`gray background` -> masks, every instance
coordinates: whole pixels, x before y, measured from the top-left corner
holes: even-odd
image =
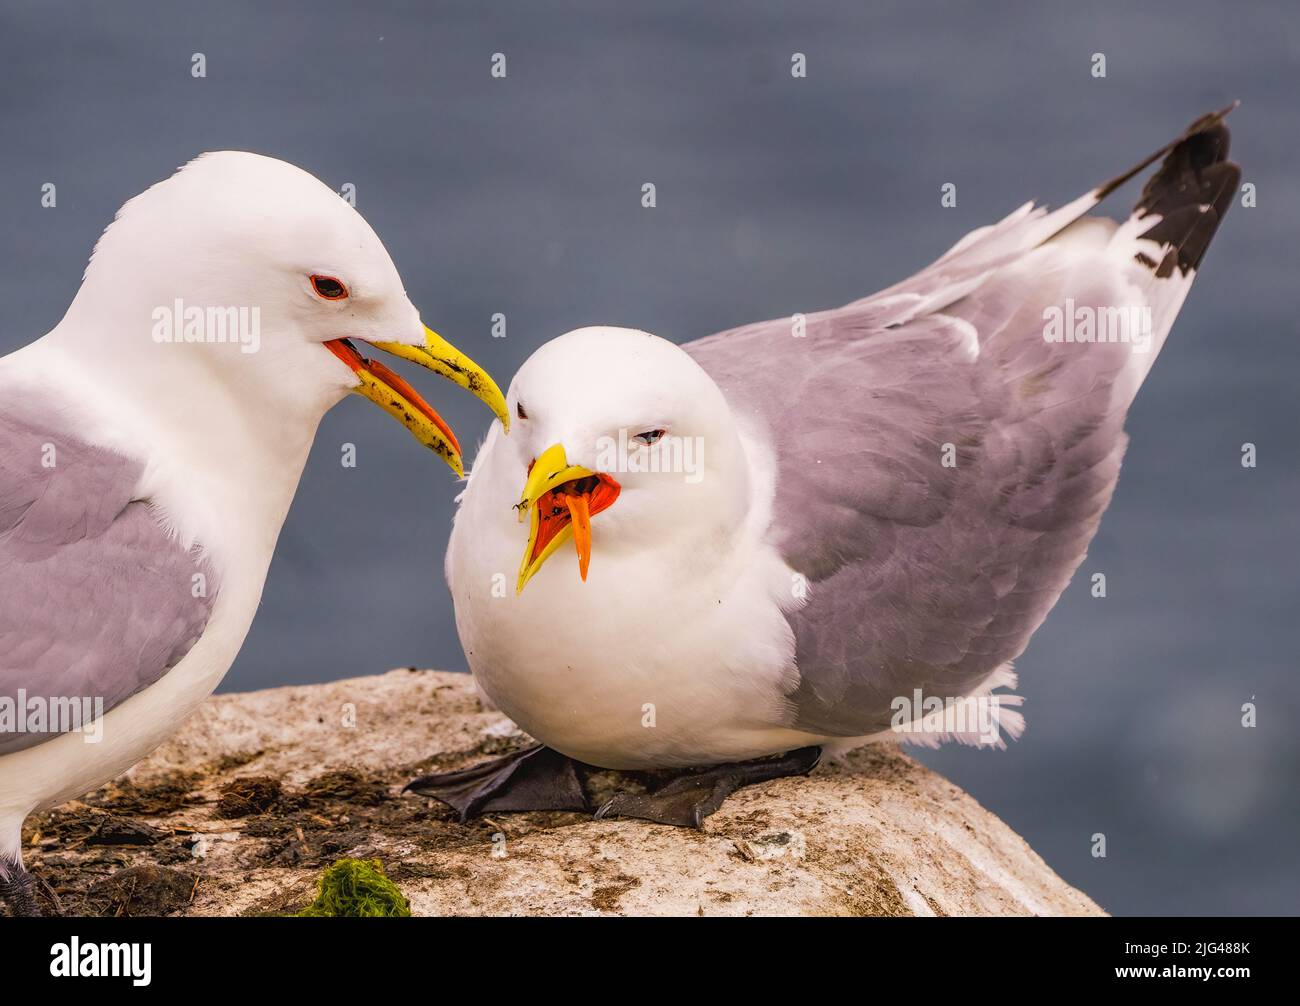
[[[119,204],[201,150],[242,147],[296,161],[334,186],[355,183],[359,207],[386,242],[425,318],[506,382],[537,344],[580,324],[622,323],[683,341],[743,322],[838,305],[884,286],[929,261],[965,232],[1034,197],[1060,203],[1147,154],[1198,114],[1237,98],[1234,153],[1258,191],[1259,208],[1231,212],[1167,348],[1129,418],[1132,444],[1119,490],[1084,568],[1019,663],[1030,729],[1006,754],[952,748],[923,756],[1009,822],[1064,876],[1116,913],[1296,913],[1300,875],[1296,662],[1297,384],[1300,344],[1295,317],[1300,16],[1290,4],[865,4],[574,6],[533,3],[349,4],[318,0],[305,5],[4,3],[0,36],[0,296],[0,353],[39,336],[56,322],[74,293],[92,244]],[[261,613],[224,688],[246,689],[379,672],[400,665],[464,668],[440,567],[456,487],[450,475],[377,410],[353,398],[327,416],[273,565]],[[487,411],[449,385],[414,376],[470,447],[486,428]],[[1092,599],[1086,573],[1106,572],[1110,596]],[[341,442],[359,445],[359,469],[339,466]],[[808,79],[790,78],[791,52],[808,54]],[[657,183],[659,208],[640,208],[641,182]],[[1258,728],[1241,728],[1240,705],[1255,698]],[[1242,442],[1258,444],[1259,468],[1240,467]],[[957,183],[958,207],[940,209],[939,186]],[[508,315],[508,339],[489,337],[492,313]],[[58,184],[57,209],[39,207],[43,182]],[[495,51],[508,54],[508,79],[488,75]],[[190,55],[207,55],[208,78],[190,78]],[[1107,79],[1090,77],[1090,55],[1108,58]],[[1107,858],[1089,855],[1094,832],[1107,835]]]

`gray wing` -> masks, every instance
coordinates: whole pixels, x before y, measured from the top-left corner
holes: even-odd
[[[133,498],[141,465],[122,456],[86,444],[43,415],[36,401],[6,392],[0,398],[0,755],[47,741],[68,724],[51,722],[57,702],[95,711],[99,699],[105,712],[155,681],[181,660],[205,629],[217,588],[205,561],[170,538],[146,502]],[[21,720],[15,715],[21,698],[30,710],[47,709],[44,725],[30,715]]]
[[[737,329],[684,347],[721,386],[735,410],[753,420],[775,446],[778,468],[772,535],[785,560],[808,580],[807,603],[788,614],[796,642],[798,684],[788,696],[791,725],[827,735],[861,736],[889,728],[892,700],[917,690],[942,698],[967,694],[1023,650],[1080,564],[1115,486],[1126,441],[1121,425],[1136,385],[1128,344],[1052,344],[1044,340],[1044,308],[1069,298],[1098,309],[1133,300],[1133,253],[1114,249],[1115,224],[1088,218],[1061,233],[1110,187],[1105,186],[1051,215],[1025,207],[999,224],[970,235],[932,266],[892,289],[839,310],[808,316],[802,338],[788,319]],[[1202,219],[1187,230],[1197,241],[1196,264],[1207,240]],[[1143,268],[1138,282],[1162,283],[1161,270]],[[1149,184],[1141,204],[1169,197]],[[1208,203],[1199,186],[1185,185],[1186,197]],[[1182,144],[1175,144],[1160,176],[1168,176]]]
[[[1040,354],[1044,343],[983,347],[978,362],[969,360],[965,319],[929,314],[891,330],[869,306],[810,317],[805,347],[789,335],[789,323],[734,333],[732,344],[687,346],[738,406],[766,427],[779,454],[773,532],[784,559],[808,580],[808,602],[788,615],[795,635],[799,686],[790,696],[793,725],[818,733],[856,737],[888,728],[894,696],[965,694],[1003,663],[1019,655],[1079,564],[1116,481],[1123,449],[1122,412],[1109,409],[1110,374],[1104,366],[1091,373],[1053,371]],[[746,344],[768,372],[739,375],[721,360]]]

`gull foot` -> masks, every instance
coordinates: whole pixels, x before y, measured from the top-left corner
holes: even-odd
[[[590,803],[575,761],[539,743],[517,753],[454,772],[428,775],[413,780],[404,789],[439,800],[457,811],[461,824],[484,813],[518,811],[573,811],[590,812]]]
[[[35,883],[33,877],[21,864],[3,863],[0,867],[0,904],[7,906],[10,917],[40,917],[44,914],[41,909],[35,893]]]
[[[780,756],[722,765],[681,775],[649,794],[621,794],[606,802],[596,813],[597,819],[616,816],[636,818],[673,826],[702,829],[703,821],[721,807],[726,798],[740,788],[783,777],[809,774],[821,757],[821,747],[812,746],[799,749]]]

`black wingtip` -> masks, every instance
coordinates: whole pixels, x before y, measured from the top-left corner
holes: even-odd
[[[1223,119],[1238,103],[1234,103],[1226,108],[1198,119],[1170,149],[1156,173],[1148,180],[1133,212],[1140,218],[1153,214],[1160,219],[1140,236],[1166,246],[1166,254],[1156,268],[1157,277],[1171,276],[1176,266],[1182,276],[1198,267],[1212,239],[1235,197],[1241,178],[1240,167],[1228,159],[1231,134]]]
[[[1133,212],[1139,219],[1154,214],[1160,219],[1140,236],[1160,243],[1166,250],[1159,262],[1140,252],[1136,259],[1154,270],[1157,277],[1168,277],[1176,268],[1184,275],[1198,266],[1233,199],[1241,177],[1240,167],[1227,159],[1231,135],[1223,119],[1241,103],[1235,102],[1195,119],[1181,135],[1132,168],[1097,188],[1098,199],[1103,198],[1163,156],[1161,166],[1145,185]]]
[[[1236,100],[1223,108],[1206,114],[1194,121],[1177,137],[1129,169],[1098,186],[1095,191],[1097,200],[1103,199],[1163,156],[1169,154],[1179,146],[1194,137],[1213,130],[1217,127],[1222,127],[1225,145],[1223,152],[1226,156],[1227,128],[1222,124],[1225,117],[1241,104]]]

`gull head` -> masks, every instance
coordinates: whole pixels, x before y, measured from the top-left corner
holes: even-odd
[[[452,431],[411,385],[365,352],[372,346],[425,367],[473,392],[507,423],[504,397],[487,373],[423,323],[387,250],[368,223],[347,201],[309,173],[280,160],[247,152],[225,151],[204,154],[125,204],[98,242],[76,300],[52,337],[103,381],[144,373],[164,415],[227,399],[245,404],[260,421],[299,419],[311,429],[327,409],[351,391],[377,403],[460,474],[460,450]]]
[[[542,346],[526,361],[510,386],[506,402],[514,421],[512,436],[494,447],[492,464],[508,466],[522,490],[514,507],[521,530],[523,556],[517,580],[518,593],[565,543],[573,541],[579,559],[576,574],[586,581],[589,567],[603,554],[626,553],[644,549],[688,548],[727,532],[748,506],[747,470],[731,410],[720,389],[687,353],[669,341],[644,332],[620,328],[592,327],[572,331]],[[567,569],[552,575],[575,575]]]

